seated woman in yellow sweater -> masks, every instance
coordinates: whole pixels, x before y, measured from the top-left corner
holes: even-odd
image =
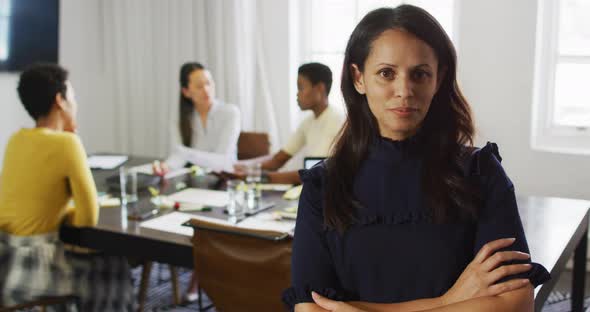
[[[75,134],[77,106],[72,85],[68,80],[68,72],[57,65],[47,64],[37,64],[21,73],[18,89],[19,96],[26,110],[36,123],[36,128],[18,130],[10,139],[6,148],[0,186],[0,306],[8,306],[46,296],[76,295],[80,299],[77,306],[83,311],[129,311],[132,307],[132,288],[128,264],[124,258],[107,256],[101,254],[83,255],[65,251],[57,233],[62,221],[81,227],[96,225],[99,216],[96,187],[86,160],[86,154],[79,137]],[[74,207],[67,208],[71,197],[74,201]]]

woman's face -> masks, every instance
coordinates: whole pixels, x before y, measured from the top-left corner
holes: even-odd
[[[58,95],[61,99],[60,107],[61,117],[63,121],[64,126],[64,130],[70,132],[76,132],[77,128],[77,105],[74,88],[70,82],[66,80],[66,92],[65,97]]]
[[[182,90],[184,96],[192,101],[195,106],[200,105],[207,107],[211,104],[213,100],[215,95],[214,91],[214,83],[211,75],[209,71],[205,69],[199,69],[193,71],[189,74],[189,78],[187,87],[183,87]]]
[[[355,88],[360,93],[366,95],[369,107],[378,123],[381,136],[396,140],[403,140],[415,134],[420,127],[429,109],[433,97],[437,91],[445,71],[438,72],[438,61],[434,50],[427,44],[412,34],[402,29],[392,29],[384,32],[373,41],[369,54],[364,65],[364,71],[360,72],[357,64],[352,64]]]

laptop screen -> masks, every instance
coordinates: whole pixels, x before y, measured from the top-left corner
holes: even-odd
[[[325,159],[325,157],[305,157],[304,160],[304,169],[309,169],[311,168],[318,163]]]

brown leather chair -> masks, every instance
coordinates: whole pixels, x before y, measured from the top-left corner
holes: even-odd
[[[270,142],[269,137],[267,133],[253,132],[241,132],[238,141],[238,159],[240,160],[253,158],[268,155],[270,152]]]
[[[212,301],[217,311],[282,311],[287,310],[281,300],[282,291],[290,286],[290,275],[292,244],[292,239],[288,234],[271,231],[249,230],[192,219],[191,224],[195,229],[193,237],[193,251],[194,267],[201,287]]]

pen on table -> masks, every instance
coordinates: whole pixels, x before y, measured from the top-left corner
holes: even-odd
[[[158,209],[152,209],[150,210],[138,215],[136,213],[135,215],[133,214],[128,215],[128,219],[135,220],[143,220],[156,215],[160,212],[159,211]]]
[[[208,211],[212,211],[212,207],[199,204],[184,203],[176,202],[174,205],[174,209],[180,211],[204,211],[202,212]]]

